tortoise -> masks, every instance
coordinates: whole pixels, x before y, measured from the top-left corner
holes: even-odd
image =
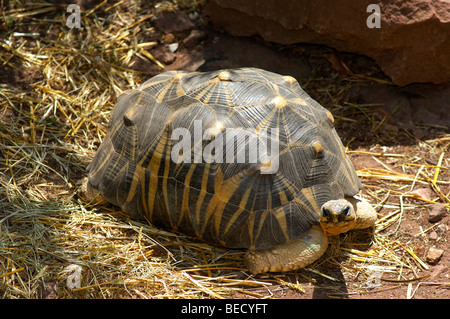
[[[252,273],[287,271],[301,268],[314,262],[325,252],[328,246],[327,236],[334,236],[352,229],[367,228],[374,224],[377,217],[375,210],[367,201],[356,197],[362,187],[354,168],[333,125],[334,119],[331,113],[310,97],[292,76],[284,76],[257,68],[237,68],[204,72],[170,71],[155,76],[144,83],[137,89],[125,91],[118,99],[111,116],[109,129],[94,158],[87,168],[88,173],[81,189],[86,200],[101,199],[118,206],[132,218],[145,219],[153,225],[199,238],[212,244],[231,248],[246,249],[245,264]]]

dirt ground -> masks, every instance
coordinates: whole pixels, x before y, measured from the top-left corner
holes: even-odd
[[[236,38],[215,29],[204,15],[201,4],[180,6],[167,1],[154,6],[142,4],[133,8],[139,13],[134,22],[151,13],[152,17],[141,21],[147,32],[136,32],[140,42],[157,43],[147,49],[155,59],[164,65],[164,69],[138,53],[130,58],[128,66],[135,85],[165,70],[196,70],[200,71],[247,66],[258,67],[281,74],[294,76],[306,92],[332,112],[336,120],[336,129],[348,151],[364,186],[363,193],[375,206],[382,221],[375,240],[371,231],[355,231],[331,240],[330,249],[315,267],[286,274],[276,278],[265,275],[256,276],[255,281],[271,279],[272,284],[249,289],[236,290],[225,298],[249,298],[255,296],[282,299],[296,298],[443,299],[450,298],[449,204],[450,188],[450,85],[413,84],[406,87],[394,87],[370,59],[344,52],[336,52],[332,48],[303,44],[284,46],[264,42],[258,37]],[[0,108],[0,156],[6,165],[0,169],[2,176],[2,187],[12,187],[19,173],[13,173],[16,166],[6,164],[14,159],[8,123],[22,123],[18,117],[21,113],[7,102],[7,90],[30,96],[30,101],[37,98],[36,85],[44,86],[48,83],[44,64],[19,63],[24,58],[5,44],[14,32],[45,34],[46,40],[56,46],[62,27],[51,27],[45,22],[49,15],[64,16],[61,11],[25,16],[4,26],[0,34],[1,41]],[[23,191],[51,184],[48,197],[64,194],[72,203],[77,200],[74,186],[84,173],[83,169],[92,153],[87,152],[86,158],[74,164],[63,164],[74,173],[69,174],[70,186],[52,171],[21,185],[18,189]],[[55,144],[59,122],[66,122],[64,115],[59,110],[53,119],[46,118],[45,127],[33,138],[38,140],[44,137]],[[19,263],[13,270],[14,253],[11,247],[9,258],[0,264],[0,295],[7,296],[9,273],[18,271]],[[46,298],[65,298],[52,286],[61,279],[47,278],[40,296]],[[43,43],[16,36],[12,45],[31,52]],[[98,138],[89,133],[94,142],[68,138],[61,142],[74,152],[79,143],[91,144],[94,149],[98,146]],[[21,238],[19,233],[13,232],[13,223],[7,225],[6,205],[0,212],[0,223],[5,222],[1,231],[11,231],[9,238]],[[183,27],[163,18],[184,11],[190,22]],[[64,82],[53,82],[52,89],[71,97],[73,93]],[[224,273],[235,278],[248,278],[244,271],[230,270]],[[47,157],[44,162],[45,166],[60,167],[57,157]],[[92,13],[106,20],[111,10],[105,12],[106,5]],[[92,1],[82,1],[82,14],[95,7]],[[125,12],[130,9],[129,1],[124,1],[113,9]],[[7,203],[11,201],[9,193],[1,193],[0,201]],[[106,107],[110,110],[115,103],[116,95],[108,100]],[[13,4],[3,12],[8,13],[21,7]],[[204,264],[205,255],[192,263]],[[46,112],[35,108],[36,118]],[[142,293],[134,292],[131,297],[142,298]],[[5,241],[0,243],[3,248],[13,246]],[[438,260],[433,260],[433,251],[439,255]],[[364,264],[366,272],[361,272],[360,263]],[[104,106],[95,105],[100,111]],[[25,129],[24,134],[31,134]]]

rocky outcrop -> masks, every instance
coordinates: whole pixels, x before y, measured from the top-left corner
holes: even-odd
[[[395,84],[402,85],[418,82],[444,83],[450,81],[450,0],[413,0],[409,1],[395,0],[387,2],[371,0],[341,0],[337,1],[319,0],[312,1],[306,0],[267,0],[263,1],[253,0],[242,1],[234,0],[210,0],[207,11],[213,23],[223,28],[232,35],[242,36],[259,35],[268,41],[284,44],[301,43],[323,44],[341,51],[362,54],[374,59],[384,72]],[[368,7],[371,3],[380,7],[380,26],[371,28],[367,25],[377,19]]]

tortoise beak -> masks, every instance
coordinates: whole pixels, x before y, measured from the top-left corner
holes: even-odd
[[[320,223],[325,233],[330,236],[336,235],[347,231],[352,228],[355,221],[356,217],[355,211],[353,205],[348,201],[344,199],[338,200],[332,200],[327,202],[322,206],[321,210]]]
[[[352,212],[353,208],[351,204],[348,202],[344,204],[338,203],[333,203],[329,204],[327,203],[322,206],[321,213],[322,214],[321,218],[329,221],[336,222],[341,222],[352,219]]]

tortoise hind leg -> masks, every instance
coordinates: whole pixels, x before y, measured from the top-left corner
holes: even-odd
[[[82,180],[81,185],[78,190],[78,195],[81,199],[82,201],[96,205],[102,205],[107,203],[106,199],[102,196],[100,192],[90,183],[87,177],[86,177]]]
[[[313,226],[310,230],[304,233],[301,237],[294,241],[286,244],[276,246],[270,249],[264,250],[252,250],[248,251],[245,257],[246,267],[254,274],[269,272],[289,271],[302,268],[312,263],[321,257],[326,250],[328,245],[328,240],[320,226]]]

